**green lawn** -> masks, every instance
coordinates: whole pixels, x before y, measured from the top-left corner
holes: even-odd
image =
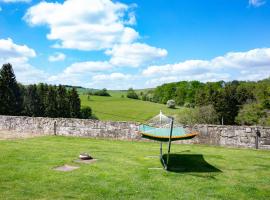
[[[121,95],[126,95],[126,92],[116,91],[118,92],[110,92],[111,96],[112,97],[91,96],[89,101],[86,95],[80,94],[81,102],[82,106],[89,106],[93,109],[93,113],[101,120],[127,121],[136,121],[141,122],[145,121],[158,114],[161,109],[165,114],[171,115],[175,115],[178,111],[179,113],[180,108],[176,109],[167,109],[166,105],[149,102],[147,101],[135,100],[127,98],[122,98]]]
[[[222,199],[270,199],[270,151],[225,148],[196,145],[179,145],[173,144],[172,150],[175,154],[171,163],[175,171],[167,172],[161,169],[148,169],[162,167],[157,157],[159,152],[159,143],[120,141],[52,136],[46,137],[18,140],[0,140],[0,199],[125,199]],[[90,153],[99,160],[92,165],[72,163],[79,153],[85,151]],[[77,165],[81,168],[71,172],[59,172],[51,169],[64,164]]]

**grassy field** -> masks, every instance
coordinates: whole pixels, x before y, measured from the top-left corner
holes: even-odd
[[[130,99],[126,97],[122,98],[122,95],[126,96],[126,92],[116,91],[110,91],[111,97],[93,96],[90,97],[90,100],[88,100],[87,95],[82,94],[80,95],[81,101],[82,106],[90,106],[92,109],[94,114],[101,120],[129,121],[134,121],[143,122],[158,114],[160,110],[168,115],[174,115],[178,113],[181,108],[175,109],[167,109],[166,105],[149,102],[145,101]]]
[[[225,148],[196,145],[179,145],[173,144],[172,149],[174,153],[171,165],[175,170],[171,172],[167,172],[162,169],[158,158],[159,148],[159,143],[135,142],[80,138],[72,138],[56,136],[18,140],[0,140],[0,199],[122,199],[225,199],[270,199],[270,151]],[[98,161],[90,165],[74,163],[79,153],[85,151],[91,153]],[[51,170],[55,167],[67,164],[80,166],[80,168],[71,172],[62,172]]]

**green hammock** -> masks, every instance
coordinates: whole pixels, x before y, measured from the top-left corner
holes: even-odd
[[[168,117],[162,114],[160,110],[160,114],[154,117],[148,121],[148,125],[143,124],[139,126],[139,131],[142,135],[142,137],[154,140],[160,141],[160,159],[162,163],[164,168],[167,170],[169,169],[169,157],[171,149],[171,141],[191,139],[199,134],[196,132],[191,132],[186,129],[185,129],[180,125],[174,124],[174,120],[173,117]],[[167,152],[166,162],[163,158],[162,142],[168,142],[168,154]]]
[[[139,126],[139,130],[144,138],[146,138],[159,141],[169,141],[170,137],[170,128],[157,128],[146,125],[145,126],[144,124]],[[172,129],[171,141],[183,140],[190,139],[196,136],[197,134],[196,132],[192,132],[190,133],[187,131],[182,127],[177,127]]]

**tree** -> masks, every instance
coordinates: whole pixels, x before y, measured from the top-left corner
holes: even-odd
[[[129,88],[127,92],[127,98],[136,99],[138,99],[138,95],[136,93],[133,89],[134,88]]]
[[[86,107],[81,108],[81,114],[80,118],[85,119],[91,119],[92,117],[92,109],[88,106]]]
[[[70,112],[70,117],[75,118],[80,118],[80,110],[81,104],[79,96],[75,88],[73,87],[69,92],[68,96],[69,100]]]
[[[41,110],[42,108],[41,103],[42,105],[41,99],[39,93],[38,95],[37,86],[35,85],[30,85],[25,89],[24,100],[24,114],[26,114],[28,116],[39,117],[44,115],[43,111]]]
[[[41,83],[37,85],[37,91],[41,102],[40,103],[40,112],[43,114],[40,116],[46,116],[46,100],[48,93],[48,85],[43,83]]]
[[[260,120],[261,119],[267,117],[266,111],[265,113],[261,104],[255,103],[248,103],[250,104],[245,104],[240,110],[236,118],[236,122],[239,124],[244,125],[254,125],[259,124]]]
[[[15,75],[11,64],[4,64],[1,69],[0,72],[0,114],[9,115],[18,115],[22,114],[23,106],[23,99],[19,85],[16,80],[16,76]]]
[[[101,89],[103,90],[99,90],[94,93],[95,95],[100,96],[111,96],[108,92],[106,88]]]
[[[49,86],[48,89],[48,93],[46,97],[46,101],[45,106],[46,107],[45,111],[45,115],[48,117],[58,117],[57,100],[57,95],[56,86]]]
[[[60,85],[59,85],[57,89],[57,103],[58,113],[58,117],[63,117],[65,118],[70,117],[70,108],[69,101],[66,88],[64,86]]]

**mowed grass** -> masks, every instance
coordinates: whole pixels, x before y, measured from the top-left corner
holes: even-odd
[[[132,121],[143,122],[158,114],[159,114],[160,110],[168,115],[174,115],[179,112],[180,108],[174,109],[170,109],[166,107],[166,105],[145,101],[137,100],[126,98],[126,92],[117,91],[113,92],[110,91],[111,97],[91,96],[89,101],[87,95],[82,94],[80,95],[81,101],[81,106],[90,106],[92,109],[94,114],[101,120],[125,121]],[[121,96],[124,95],[124,98]]]
[[[95,139],[52,136],[20,140],[0,140],[0,199],[122,199],[189,199],[225,199],[270,199],[270,151],[225,148],[196,145],[172,145],[172,150],[174,154],[171,165],[175,170],[171,172],[167,172],[160,168],[161,164],[158,158],[159,148],[159,143],[119,141]],[[89,165],[74,163],[80,152],[88,152],[99,161]],[[65,164],[80,166],[80,168],[71,172],[58,172],[51,169]]]

